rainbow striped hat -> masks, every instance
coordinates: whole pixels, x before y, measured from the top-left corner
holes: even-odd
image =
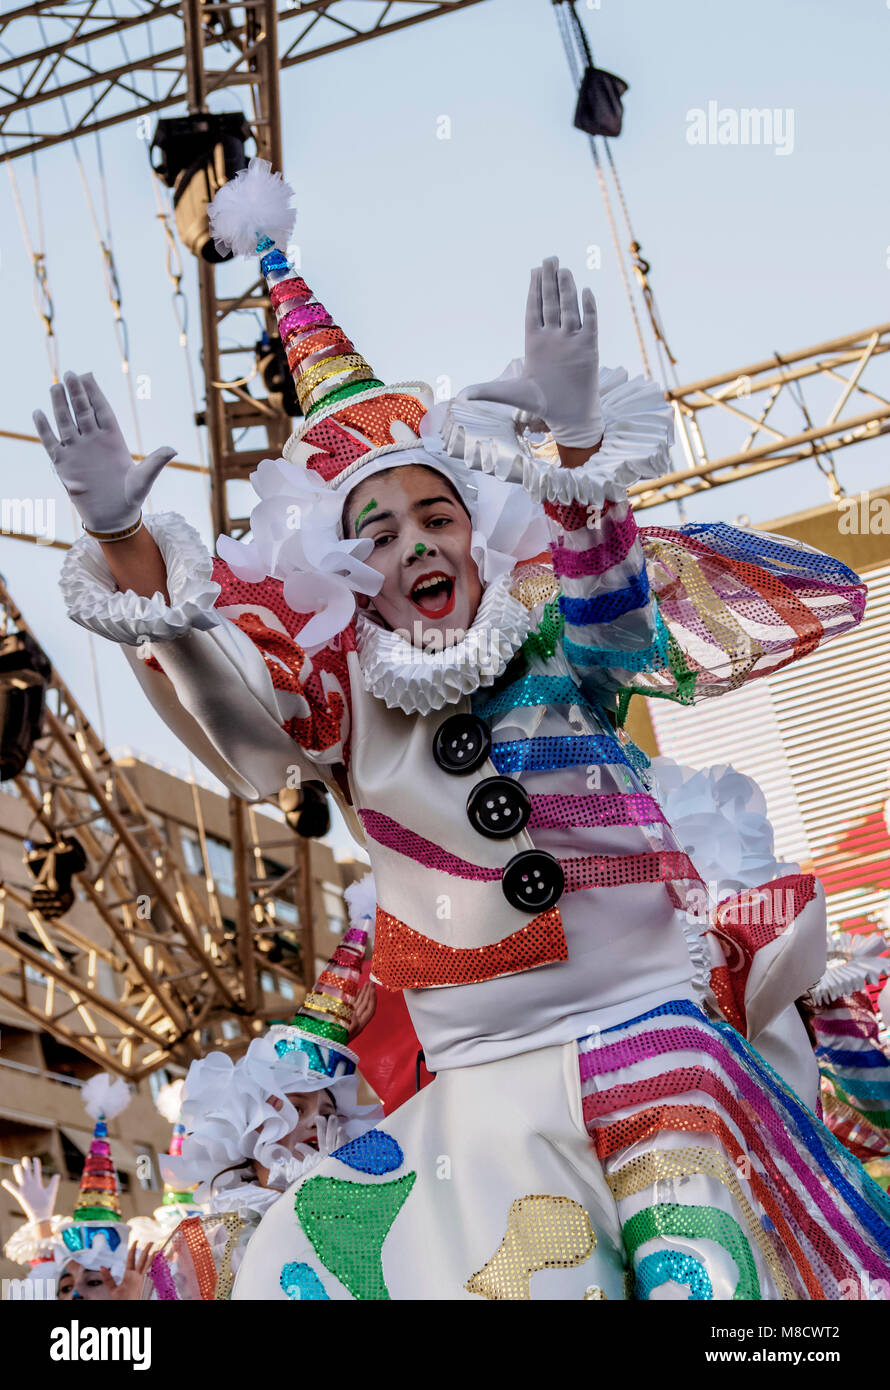
[[[258,255],[304,418],[283,449],[286,460],[305,465],[331,489],[337,489],[365,463],[385,453],[419,446],[421,421],[434,402],[431,387],[419,381],[386,386],[294,267],[286,249],[296,216],[290,205],[293,191],[267,161],[255,158],[235,178],[220,189],[209,209],[209,221],[216,245],[223,254]]]

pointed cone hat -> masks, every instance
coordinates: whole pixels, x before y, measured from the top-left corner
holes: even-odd
[[[208,214],[216,246],[223,252],[258,257],[304,418],[283,449],[287,461],[304,465],[333,490],[352,477],[362,465],[381,454],[419,445],[421,421],[434,402],[430,386],[416,382],[386,386],[295,268],[285,249],[296,218],[290,205],[293,191],[267,161],[256,158],[216,194]]]

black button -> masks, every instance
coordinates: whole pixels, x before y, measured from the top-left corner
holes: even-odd
[[[525,826],[530,816],[531,806],[529,795],[521,784],[511,778],[498,776],[484,779],[471,792],[467,802],[467,814],[471,823],[481,834],[494,839],[508,838],[519,833]]]
[[[558,860],[547,852],[536,850],[522,851],[512,858],[503,870],[502,887],[505,896],[510,905],[521,911],[538,913],[552,907],[560,898],[564,890],[565,881],[563,871]]]
[[[452,774],[464,774],[471,773],[487,760],[491,745],[491,736],[487,725],[483,720],[472,714],[456,714],[446,719],[439,727],[433,739],[433,755],[436,762],[443,771]]]

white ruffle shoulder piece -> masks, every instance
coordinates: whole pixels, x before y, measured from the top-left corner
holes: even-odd
[[[810,992],[814,1005],[823,1005],[862,990],[868,984],[876,983],[882,974],[887,973],[890,963],[884,953],[889,945],[883,931],[876,931],[858,934],[844,933],[830,934],[828,940],[828,961],[826,970]]]
[[[378,627],[364,612],[359,612],[357,622],[357,645],[365,688],[391,708],[400,708],[404,713],[425,715],[495,682],[525,640],[533,620],[532,612],[510,593],[513,572],[506,573],[486,588],[474,621],[461,641],[438,651],[422,649],[397,632]]]
[[[135,646],[146,640],[168,641],[180,637],[192,629],[205,630],[218,626],[220,618],[213,608],[221,588],[212,578],[213,561],[196,530],[176,512],[144,515],[143,523],[159,547],[166,566],[169,605],[158,591],[150,598],[117,588],[98,541],[85,535],[75,542],[65,559],[60,574],[60,586],[70,619],[87,629],[121,644]]]
[[[557,458],[536,451],[526,431],[546,430],[544,423],[511,406],[480,400],[467,400],[463,392],[449,403],[439,427],[445,450],[468,465],[506,481],[521,483],[535,501],[600,506],[607,500],[622,500],[627,487],[636,481],[655,478],[669,470],[673,430],[673,415],[659,384],[639,376],[629,380],[625,369],[600,369],[600,389],[605,431],[599,451],[580,467],[571,469],[559,467]]]

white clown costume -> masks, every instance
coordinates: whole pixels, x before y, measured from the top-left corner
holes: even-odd
[[[237,793],[255,797],[277,792],[293,765],[326,782],[369,851],[378,896],[373,974],[385,988],[403,991],[434,1082],[374,1130],[330,1156],[273,1206],[249,1244],[233,1297],[336,1299],[838,1299],[844,1280],[888,1276],[889,1200],[737,1031],[702,1007],[712,970],[705,925],[686,909],[700,877],[651,792],[644,757],[621,729],[632,692],[691,702],[775,670],[860,621],[865,589],[846,566],[795,541],[712,523],[638,530],[625,489],[668,469],[672,419],[658,385],[597,366],[592,301],[582,324],[567,271],[527,322],[526,357],[499,380],[435,409],[428,386],[383,385],[283,254],[292,222],[287,185],[258,160],[218,195],[211,214],[217,243],[259,254],[304,415],[284,454],[259,466],[250,545],[220,537],[216,561],[178,515],[145,516],[166,564],[169,601],[117,591],[98,544],[85,536],[66,557],[61,585],[73,620],[124,645],[139,681],[172,730]],[[342,505],[353,487],[380,470],[419,462],[446,476],[469,510],[483,599],[464,637],[438,651],[387,627],[354,597],[378,592],[382,575],[364,563],[374,543],[342,536]],[[78,439],[105,435],[108,407],[89,379],[68,381],[78,422],[58,447],[45,421],[38,427],[64,481],[81,483],[91,465]],[[811,875],[783,879],[782,919],[763,935],[766,949],[820,903]],[[118,513],[83,511],[86,526],[103,536],[134,526],[150,479],[127,476]],[[561,448],[599,448],[579,467],[559,466],[547,430]],[[779,1013],[794,1000],[771,991]],[[149,638],[152,661],[135,653]]]

